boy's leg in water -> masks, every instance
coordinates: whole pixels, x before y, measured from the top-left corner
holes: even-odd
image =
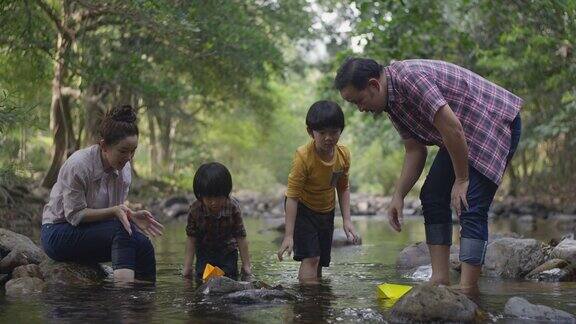
[[[303,259],[300,265],[299,273],[298,277],[301,283],[314,283],[318,281],[318,276],[317,278],[320,257],[314,257],[308,258]]]

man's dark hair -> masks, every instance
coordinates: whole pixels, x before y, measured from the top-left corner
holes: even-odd
[[[309,109],[306,118],[306,124],[308,129],[317,131],[328,128],[340,129],[342,132],[345,126],[344,114],[341,108],[337,103],[330,101],[322,100],[314,103]]]
[[[350,85],[354,86],[357,90],[362,90],[366,88],[369,79],[374,78],[380,78],[383,69],[382,65],[371,59],[350,57],[345,59],[345,60],[338,70],[334,82],[335,88],[340,91],[347,86]]]
[[[223,164],[216,162],[209,162],[201,165],[196,172],[193,182],[193,187],[194,193],[197,199],[201,199],[203,197],[228,197],[232,189],[232,180],[230,172]]]

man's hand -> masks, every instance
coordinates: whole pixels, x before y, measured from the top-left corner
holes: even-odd
[[[285,236],[280,248],[278,251],[277,255],[279,260],[283,262],[283,256],[285,252],[289,256],[290,256],[293,250],[293,237],[291,236]]]
[[[456,211],[457,216],[460,217],[462,210],[463,205],[466,211],[469,207],[467,201],[467,193],[469,184],[469,180],[467,179],[456,179],[453,186],[451,196],[451,204],[452,208]]]
[[[389,223],[393,229],[400,233],[403,221],[403,199],[398,197],[394,195],[388,209],[388,217]]]

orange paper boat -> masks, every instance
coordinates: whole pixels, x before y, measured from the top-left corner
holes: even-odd
[[[216,266],[212,266],[211,264],[207,263],[205,269],[203,273],[203,280],[206,281],[209,279],[223,276],[224,275],[224,271],[218,267]]]

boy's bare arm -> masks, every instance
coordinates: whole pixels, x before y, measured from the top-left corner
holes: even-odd
[[[244,237],[239,237],[241,238],[237,238],[238,246],[241,259],[242,263],[242,270],[244,274],[251,274],[251,262],[249,253],[248,242],[246,238]]]
[[[296,199],[288,197],[286,201],[285,222],[285,232],[284,239],[278,252],[278,257],[281,262],[283,259],[283,255],[286,251],[289,256],[292,252],[293,246],[293,238],[295,222],[297,210],[298,202]]]
[[[350,208],[350,192],[348,188],[344,190],[337,189],[338,196],[340,208],[343,220],[343,228],[347,237],[349,241],[354,242],[352,243],[357,244],[358,240],[358,236],[356,235],[354,227],[351,221]]]
[[[193,263],[195,255],[195,246],[196,242],[194,237],[188,236],[187,239],[186,245],[186,249],[184,263],[183,276],[186,277],[190,277],[193,272]]]

